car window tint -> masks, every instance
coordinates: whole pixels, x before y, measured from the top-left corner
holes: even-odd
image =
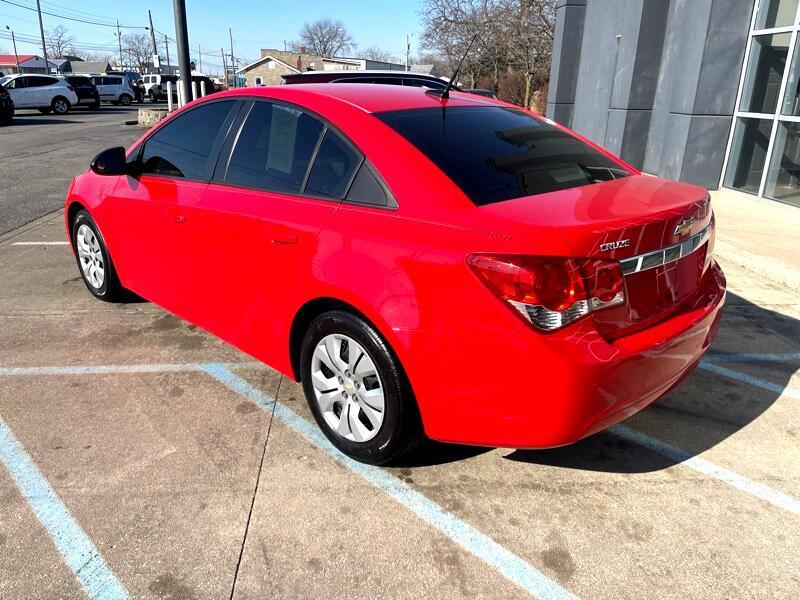
[[[145,143],[142,158],[143,172],[153,174],[200,180],[209,179],[211,151],[226,119],[235,102],[231,100],[212,103],[198,107],[176,117],[155,132]]]
[[[21,77],[19,78],[11,79],[4,85],[8,89],[21,89],[27,87],[27,77]]]
[[[393,203],[371,169],[365,161],[359,169],[345,199],[348,202],[386,207]]]
[[[445,173],[475,204],[480,205],[587,185],[626,176],[631,174],[617,162],[568,133],[521,110],[494,106],[462,107],[401,110],[379,113],[375,115],[405,137]]]
[[[307,181],[305,192],[311,195],[318,195],[327,196],[339,199],[343,198],[361,158],[336,132],[328,129],[317,153]]]
[[[33,76],[28,78],[28,87],[40,87],[44,86],[51,85],[57,82],[58,80],[54,78],[42,76]]]
[[[296,193],[300,191],[310,160],[323,129],[322,123],[304,112],[286,106],[264,102],[255,102],[241,131],[231,157],[225,177],[226,181],[232,184],[279,192]]]
[[[443,89],[446,87],[446,83],[441,83],[415,78],[404,78],[402,83],[406,86],[415,87],[424,87],[432,89]]]

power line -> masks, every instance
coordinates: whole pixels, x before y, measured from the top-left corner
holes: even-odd
[[[51,12],[45,10],[41,10],[41,13],[58,18],[81,23],[115,28],[118,26],[114,23],[104,23],[96,21],[85,20]],[[18,3],[11,0],[0,0],[1,2],[31,11],[36,12],[38,9]],[[122,27],[132,29],[147,29],[146,26],[119,25]]]

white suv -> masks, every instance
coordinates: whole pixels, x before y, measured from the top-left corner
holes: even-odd
[[[36,108],[43,114],[54,113],[60,115],[67,114],[72,106],[78,104],[78,98],[72,86],[62,79],[47,75],[15,74],[0,78],[0,83],[10,94],[17,109],[28,108]]]
[[[167,82],[172,82],[173,97],[177,98],[177,76],[161,74],[150,74],[142,76],[145,90],[145,93],[151,102],[155,102],[160,99],[166,99],[167,95]]]
[[[114,104],[120,104],[127,106],[131,104],[135,98],[135,92],[131,87],[128,77],[121,75],[92,75],[90,78],[98,90],[101,101],[110,102]]]

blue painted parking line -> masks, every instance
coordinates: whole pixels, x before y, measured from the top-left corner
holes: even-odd
[[[714,373],[738,381],[795,399],[800,399],[800,390],[788,386],[784,386],[762,379],[758,378],[742,372],[724,367],[704,359],[700,364],[700,368]]]
[[[90,598],[100,600],[114,600],[128,598],[128,593],[111,570],[88,536],[78,524],[18,441],[4,420],[0,416],[0,459],[62,556],[65,562]]]
[[[734,353],[730,354],[722,353],[713,353],[706,356],[705,360],[709,362],[785,362],[800,361],[800,353]]]
[[[629,441],[649,449],[693,470],[712,477],[773,505],[800,516],[800,501],[793,497],[710,462],[704,459],[639,432],[635,431],[624,425],[615,425],[609,429],[610,432]]]
[[[113,374],[157,373],[178,372],[188,372],[201,370],[201,366],[195,363],[183,364],[164,363],[163,364],[104,365],[83,366],[79,365],[73,366],[20,367],[14,367],[0,368],[0,376],[32,376],[55,375],[90,375]],[[239,363],[224,363],[231,368],[236,368],[252,366],[260,366],[264,363],[252,362],[243,362]]]
[[[234,391],[244,396],[265,410],[275,410],[274,414],[294,431],[307,439],[335,460],[380,489],[410,510],[420,518],[447,536],[464,549],[498,570],[504,576],[532,595],[548,599],[573,599],[573,595],[530,564],[511,552],[391,474],[380,468],[363,464],[348,458],[336,449],[317,427],[282,404],[236,375],[223,364],[203,365],[204,371]]]

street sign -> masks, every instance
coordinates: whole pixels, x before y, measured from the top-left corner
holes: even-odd
[[[159,56],[154,54],[152,57],[153,66],[156,68],[160,68],[160,60]]]

